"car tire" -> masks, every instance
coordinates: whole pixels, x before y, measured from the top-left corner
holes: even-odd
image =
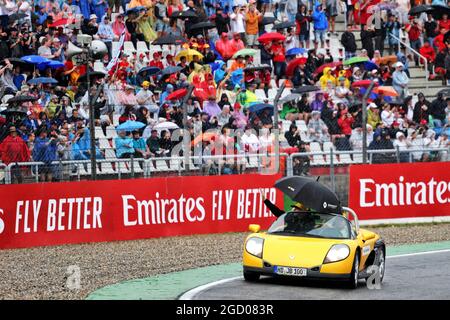
[[[354,257],[352,270],[350,278],[347,283],[347,287],[351,289],[355,289],[358,287],[359,273],[359,254],[360,253],[356,252]]]
[[[245,280],[250,282],[254,282],[259,280],[260,278],[260,274],[256,272],[246,271],[244,271],[243,274]]]

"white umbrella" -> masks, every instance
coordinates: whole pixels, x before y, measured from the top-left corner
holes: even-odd
[[[180,128],[176,124],[172,122],[167,121],[165,122],[159,123],[155,125],[152,129],[160,131],[165,130],[169,130],[176,129]]]

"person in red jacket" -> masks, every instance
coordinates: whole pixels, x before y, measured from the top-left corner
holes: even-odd
[[[433,48],[428,40],[426,40],[421,48],[420,47],[419,53],[423,56],[424,56],[427,61],[429,74],[430,74],[430,79],[434,79],[433,70],[433,66],[435,59],[436,54]],[[424,63],[423,59],[421,59],[421,63]]]
[[[341,130],[341,132],[347,136],[349,139],[352,133],[352,127],[351,127],[354,122],[355,121],[353,117],[347,110],[348,109],[343,109],[342,111],[341,109],[341,114],[338,120],[338,124]]]
[[[221,35],[220,39],[216,41],[215,45],[216,49],[225,61],[229,60],[232,56],[233,56],[234,52],[232,52],[232,46],[231,42],[228,38],[228,37],[227,33],[223,32]]]
[[[7,165],[11,163],[24,162],[28,162],[30,159],[30,151],[27,145],[23,139],[18,135],[16,128],[13,126],[9,128],[9,135],[3,141],[0,145],[0,158],[3,163]],[[11,169],[12,180],[16,179],[18,183],[22,183],[23,180],[22,175],[21,168],[17,166],[13,166]]]
[[[444,28],[442,29],[450,30],[450,19],[448,19],[448,15],[444,13],[442,17],[443,18],[438,21],[439,30],[440,29]]]
[[[439,35],[435,37],[434,42],[435,47],[436,47],[438,52],[442,52],[446,49],[446,45],[444,41],[444,37],[447,31],[447,29],[442,29],[444,28],[440,29],[440,33]]]

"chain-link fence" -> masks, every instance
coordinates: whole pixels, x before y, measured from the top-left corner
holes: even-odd
[[[97,161],[97,179],[121,179],[144,178],[175,176],[212,175],[244,174],[251,173],[266,174],[276,174],[280,173],[285,176],[310,176],[316,178],[320,177],[320,181],[330,187],[342,199],[348,199],[349,165],[362,163],[362,151],[338,151],[331,149],[326,152],[308,152],[287,154],[283,153],[278,157],[273,154],[266,154],[250,153],[226,155],[182,157],[159,157],[145,158],[133,157],[124,159],[118,158],[113,148],[102,149]],[[23,162],[6,165],[0,163],[0,183],[4,184],[19,183],[31,183],[57,181],[78,181],[91,179],[91,160],[61,160],[50,163],[36,162]],[[368,160],[370,164],[385,163],[393,163],[443,161],[449,161],[449,148],[417,149],[401,150],[397,148],[385,150],[368,150]]]

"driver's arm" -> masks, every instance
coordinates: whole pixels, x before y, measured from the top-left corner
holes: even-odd
[[[264,203],[267,207],[272,213],[272,214],[278,218],[280,216],[285,213],[285,211],[279,208],[268,199],[264,199]]]

